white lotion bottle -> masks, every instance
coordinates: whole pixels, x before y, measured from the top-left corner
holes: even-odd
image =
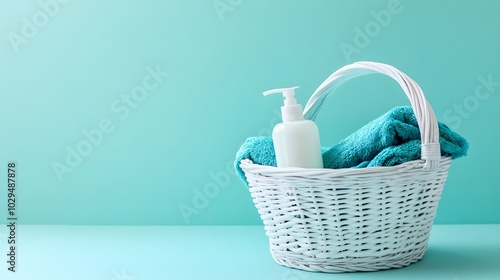
[[[297,103],[294,97],[296,87],[275,89],[264,92],[265,96],[276,93],[282,93],[285,98],[284,102],[284,106],[281,107],[282,119],[283,122],[278,124],[274,127],[272,135],[275,153],[278,167],[324,168],[323,163],[318,129],[316,125],[313,121],[304,119],[301,105]]]

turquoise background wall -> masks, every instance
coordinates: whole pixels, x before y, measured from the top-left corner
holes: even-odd
[[[399,0],[355,1],[253,1],[239,0],[117,1],[42,0],[40,1],[0,1],[0,140],[0,182],[6,182],[7,163],[12,160],[18,162],[17,213],[22,224],[125,224],[129,225],[192,224],[261,224],[248,192],[232,170],[232,159],[245,137],[269,134],[279,119],[280,98],[264,98],[260,93],[271,88],[300,85],[298,100],[303,104],[326,77],[343,65],[360,60],[386,62],[405,72],[420,84],[439,118],[471,141],[470,156],[453,162],[435,223],[500,223],[500,184],[498,180],[500,80],[500,28],[500,1],[419,1]],[[323,146],[333,145],[366,123],[395,106],[410,104],[394,81],[378,74],[353,80],[328,99],[317,120]],[[6,221],[6,183],[0,199],[0,220]]]

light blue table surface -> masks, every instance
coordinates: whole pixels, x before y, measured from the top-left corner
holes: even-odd
[[[148,227],[112,226],[32,226],[18,226],[17,240],[18,244],[16,273],[8,272],[6,261],[1,262],[0,279],[15,280],[19,279],[26,280],[147,280],[170,279],[283,279],[294,280],[335,279],[415,279],[458,280],[500,279],[500,225],[434,225],[428,249],[422,260],[406,268],[365,273],[330,274],[305,272],[284,267],[275,263],[270,254],[263,226],[152,226]],[[5,230],[2,230],[1,243],[2,260],[6,259],[6,247]]]

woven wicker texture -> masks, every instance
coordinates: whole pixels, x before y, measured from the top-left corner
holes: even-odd
[[[266,232],[270,242],[271,252],[276,261],[286,266],[313,271],[333,272],[366,271],[402,267],[420,259],[425,251],[430,231],[451,160],[443,157],[439,168],[429,171],[423,169],[424,160],[415,161],[392,167],[373,167],[367,172],[361,169],[301,169],[289,168],[282,170],[277,168],[257,165],[248,160],[242,161],[241,166],[247,176],[253,200],[264,223]]]
[[[340,84],[351,78],[370,73],[382,73],[392,77],[398,81],[409,98],[416,115],[422,135],[422,159],[390,167],[331,169],[280,168],[255,164],[248,160],[242,160],[240,164],[249,184],[252,198],[264,224],[266,233],[269,238],[271,254],[278,263],[290,267],[310,271],[335,272],[372,271],[406,266],[421,259],[425,252],[434,218],[451,162],[450,158],[440,156],[437,121],[431,108],[420,89],[413,80],[391,66],[372,62],[359,62],[339,69],[326,80],[311,97],[305,109],[305,117],[313,119],[327,95]]]

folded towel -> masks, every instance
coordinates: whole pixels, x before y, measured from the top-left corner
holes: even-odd
[[[250,159],[254,163],[261,165],[277,167],[276,157],[272,137],[248,137],[238,151],[236,155],[236,159],[234,163],[236,172],[239,177],[248,185],[246,178],[243,171],[239,165],[241,160],[246,159]],[[322,155],[328,149],[324,147],[321,147]]]
[[[355,167],[360,168],[378,166],[392,166],[421,158],[421,146],[420,133],[417,121],[411,107],[397,107],[366,125],[329,149],[322,146],[323,163],[325,168],[346,168]],[[276,161],[272,137],[252,137],[247,139],[236,154],[235,169],[240,178],[248,185],[244,173],[239,166],[241,159],[250,159],[256,164],[272,166],[276,166]],[[466,155],[468,148],[467,141],[444,124],[438,123],[440,135],[441,154],[455,159]]]
[[[414,114],[412,107],[406,106],[395,108],[366,125],[323,153],[324,168],[346,168],[360,165],[364,162],[369,161],[366,167],[379,166],[391,166],[418,159],[421,157],[421,138],[417,120]],[[453,131],[443,123],[438,122],[439,132],[440,136],[439,139],[442,156],[448,156],[455,159],[466,155],[468,148],[468,144],[465,139]]]

